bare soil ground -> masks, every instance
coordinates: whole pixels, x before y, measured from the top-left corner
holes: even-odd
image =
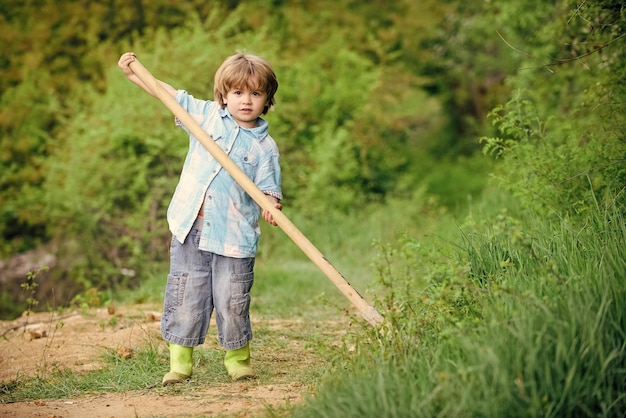
[[[114,313],[104,308],[62,314],[38,313],[12,321],[0,322],[0,333],[5,333],[0,340],[0,383],[6,387],[10,382],[43,374],[52,369],[70,369],[78,373],[84,373],[101,368],[104,364],[103,353],[113,350],[122,357],[147,344],[149,340],[165,347],[165,343],[161,340],[159,328],[160,313],[155,306],[139,305],[115,309]],[[239,417],[259,416],[269,407],[274,409],[300,402],[312,389],[305,383],[289,380],[294,374],[275,379],[255,379],[242,382],[228,382],[206,385],[196,385],[191,389],[176,391],[165,391],[157,381],[153,386],[124,393],[81,394],[65,399],[43,399],[0,404],[0,417],[96,418],[101,417],[196,417],[212,416]],[[265,361],[280,361],[282,369],[303,369],[325,361],[305,347],[305,341],[298,339],[285,342],[274,352],[265,354]],[[267,329],[298,327],[298,322],[278,321],[264,324]],[[334,325],[335,332],[341,328]]]

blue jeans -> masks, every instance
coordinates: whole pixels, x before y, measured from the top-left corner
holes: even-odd
[[[252,333],[249,314],[250,294],[254,278],[254,258],[237,258],[227,257],[197,249],[201,231],[201,223],[197,221],[182,245],[173,236],[170,249],[170,272],[167,279],[161,327],[163,337],[166,341],[183,346],[196,346],[204,343],[213,310],[215,311],[219,343],[228,350],[240,349],[252,339]]]

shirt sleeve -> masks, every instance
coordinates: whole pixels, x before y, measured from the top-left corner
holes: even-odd
[[[255,183],[260,190],[265,194],[272,196],[281,201],[283,198],[281,187],[281,178],[280,157],[277,149],[275,149],[266,156],[262,161],[256,176]]]
[[[202,126],[206,118],[208,117],[210,109],[214,102],[209,100],[203,100],[197,99],[184,90],[177,90],[175,98],[177,101],[183,108],[198,124]],[[175,118],[175,125],[184,129],[189,134],[190,132],[176,116]]]

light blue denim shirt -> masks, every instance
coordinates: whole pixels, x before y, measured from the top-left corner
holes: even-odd
[[[221,255],[238,258],[252,257],[256,255],[260,230],[259,226],[260,208],[210,154],[200,142],[177,119],[176,124],[189,133],[189,148],[179,181],[168,209],[167,216],[170,230],[179,242],[183,243],[195,221],[204,200],[203,225],[199,249]],[[281,177],[278,146],[268,133],[268,122],[259,118],[257,127],[249,129],[238,126],[228,111],[220,107],[216,102],[196,99],[183,90],[178,90],[176,96],[177,101],[264,193],[282,200]]]

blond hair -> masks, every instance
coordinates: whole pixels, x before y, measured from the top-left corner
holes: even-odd
[[[215,75],[214,86],[214,98],[224,109],[226,94],[233,88],[239,88],[248,87],[250,90],[261,91],[267,94],[267,102],[262,113],[265,114],[274,106],[275,102],[274,96],[278,88],[278,83],[277,78],[269,63],[264,59],[259,56],[239,51],[226,59],[218,69]]]

